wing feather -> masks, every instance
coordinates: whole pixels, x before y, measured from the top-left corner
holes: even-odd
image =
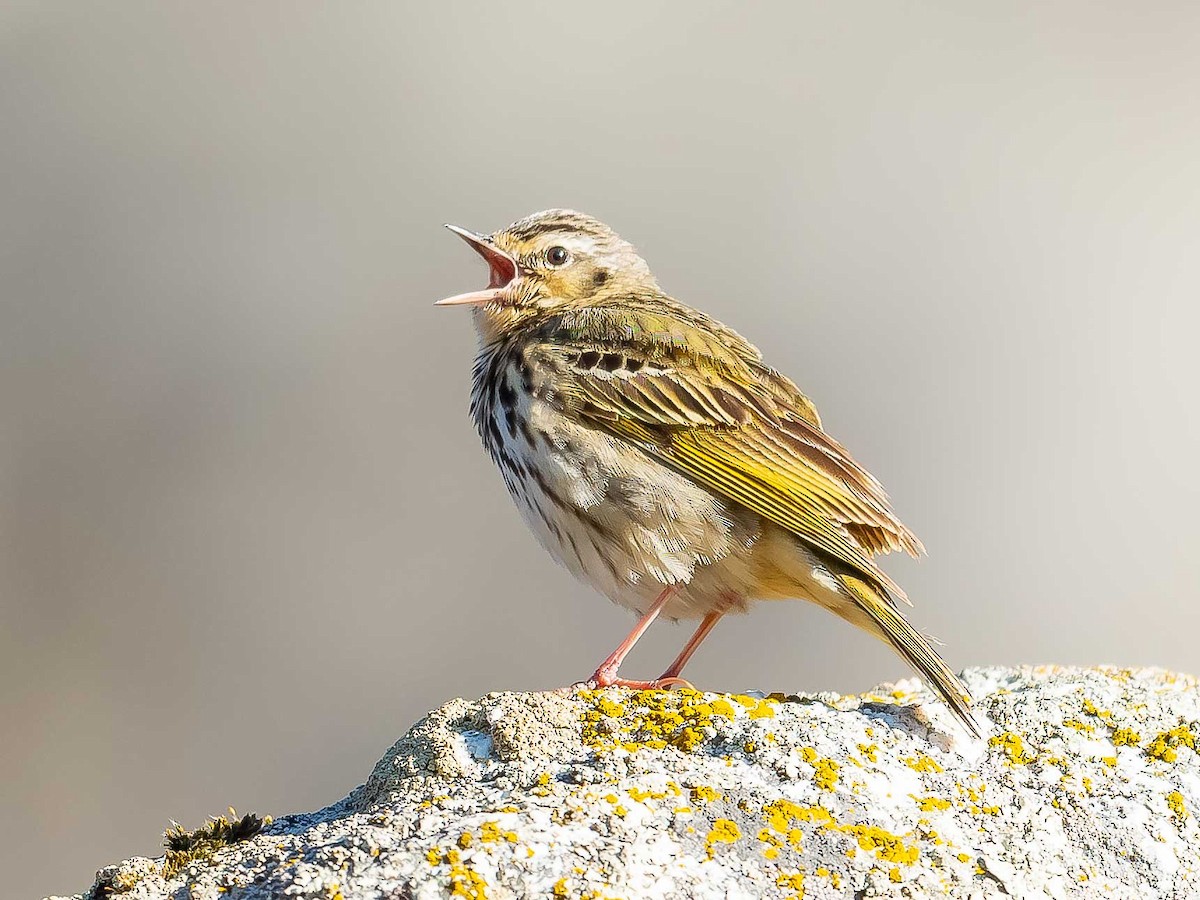
[[[851,567],[897,599],[905,599],[903,591],[871,560],[874,555],[902,549],[916,556],[924,550],[915,535],[898,520],[880,483],[858,464],[841,445],[823,431],[815,409],[791,382],[764,365],[755,349],[728,328],[715,340],[710,332],[692,336],[697,327],[656,310],[653,315],[623,308],[615,325],[593,310],[546,333],[541,355],[550,356],[566,342],[573,352],[564,356],[556,397],[592,426],[632,444],[669,467],[787,529],[815,549]],[[620,353],[641,363],[630,370],[605,371],[569,365],[584,349]]]

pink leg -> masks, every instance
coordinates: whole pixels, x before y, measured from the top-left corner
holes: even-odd
[[[671,586],[664,589],[626,638],[621,643],[599,666],[586,684],[590,687],[624,686],[640,689],[656,689],[668,687],[682,679],[672,678],[660,679],[654,682],[634,681],[618,678],[616,674],[620,665],[636,643],[658,616],[676,591],[675,587]]]
[[[706,615],[694,633],[675,660],[663,673],[658,680],[663,681],[673,680],[682,681],[679,677],[683,669],[693,654],[724,614],[722,611],[714,611]]]

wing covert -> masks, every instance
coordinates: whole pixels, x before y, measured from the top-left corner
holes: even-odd
[[[920,542],[895,516],[882,486],[850,457],[844,448],[821,430],[814,408],[787,379],[762,364],[756,352],[749,358],[730,347],[687,341],[686,324],[676,321],[668,328],[638,328],[638,341],[614,340],[612,328],[596,335],[573,334],[577,342],[560,360],[559,401],[588,424],[632,444],[669,467],[787,529],[814,548],[850,566],[903,600],[903,591],[871,561],[875,554],[902,549],[915,556],[923,551]],[[621,354],[620,366],[596,364],[606,355]],[[667,343],[646,341],[647,333],[667,335]],[[552,345],[561,353],[564,344],[554,341]]]

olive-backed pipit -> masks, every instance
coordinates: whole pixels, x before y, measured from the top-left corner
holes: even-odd
[[[919,556],[923,545],[894,514],[882,486],[824,431],[815,408],[790,380],[765,364],[758,349],[733,330],[666,295],[634,248],[600,221],[574,211],[550,209],[487,236],[448,225],[489,263],[489,287],[438,302],[472,307],[480,346],[474,369],[471,411],[480,435],[529,526],[552,555],[585,583],[642,616],[635,629],[592,675],[590,684],[658,688],[680,683],[683,666],[720,618],[757,600],[795,598],[812,601],[882,639],[927,679],[963,722],[977,734],[966,689],[897,607],[905,593],[872,559],[895,549]],[[639,637],[658,615],[701,620],[695,634],[659,679],[647,682],[618,679],[617,668]]]

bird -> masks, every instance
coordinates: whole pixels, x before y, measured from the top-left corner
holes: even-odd
[[[825,431],[815,406],[790,379],[766,364],[759,349],[731,328],[667,295],[634,247],[601,221],[575,210],[550,208],[487,235],[447,225],[487,262],[488,287],[438,300],[436,306],[470,306],[479,346],[473,369],[470,410],[479,435],[528,526],[558,563],[603,595],[640,616],[631,632],[582,685],[657,690],[691,685],[680,677],[685,665],[721,618],[767,600],[799,599],[815,603],[885,642],[926,680],[968,730],[980,735],[967,689],[900,609],[906,593],[877,564],[875,557],[897,550],[919,557],[925,550],[916,535],[898,519],[881,484]],[[660,677],[646,682],[619,677],[618,667],[658,616],[674,620],[700,620],[690,639]]]

